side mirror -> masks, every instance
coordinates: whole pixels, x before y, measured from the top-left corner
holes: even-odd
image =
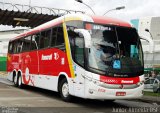
[[[83,29],[76,29],[73,31],[79,34],[82,34],[84,38],[85,42],[85,47],[87,48],[91,48],[91,36],[89,32],[87,30]]]

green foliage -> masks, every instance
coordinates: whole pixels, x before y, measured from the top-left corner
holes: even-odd
[[[144,91],[144,96],[160,96],[160,93],[156,93],[147,91]]]

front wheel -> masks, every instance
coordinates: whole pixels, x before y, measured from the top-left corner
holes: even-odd
[[[67,102],[71,100],[71,95],[69,93],[69,87],[68,83],[66,79],[62,79],[60,82],[59,86],[59,90],[61,98],[65,101],[67,101]]]

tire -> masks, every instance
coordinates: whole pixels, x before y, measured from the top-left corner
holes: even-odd
[[[65,78],[61,80],[59,86],[59,92],[62,99],[62,100],[67,102],[71,101],[71,95],[69,93],[69,88],[68,83],[66,79],[67,78]]]
[[[22,81],[22,77],[19,73],[17,81],[17,86],[20,88],[24,87],[23,86]]]
[[[15,84],[13,85],[17,87],[18,86],[17,81],[17,76],[15,74],[13,77],[13,83]]]

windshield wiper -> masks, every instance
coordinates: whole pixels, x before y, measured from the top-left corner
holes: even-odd
[[[115,28],[115,32],[117,41],[116,48],[116,54],[119,54],[117,55],[116,55],[116,59],[119,59],[120,57],[120,51],[119,40],[116,27]]]

